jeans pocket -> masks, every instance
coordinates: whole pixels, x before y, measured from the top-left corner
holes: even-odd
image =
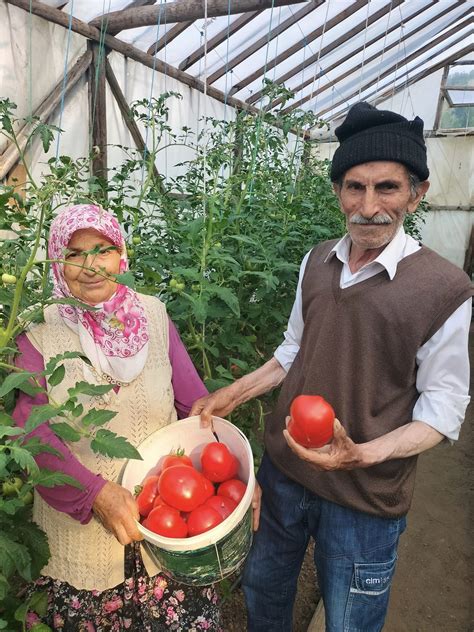
[[[391,584],[395,569],[397,556],[386,562],[364,563],[354,563],[354,569],[344,621],[344,632],[377,632],[382,630],[388,605]]]

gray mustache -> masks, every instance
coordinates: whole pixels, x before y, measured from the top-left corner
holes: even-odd
[[[368,219],[359,214],[354,214],[350,219],[350,224],[367,225],[372,225],[391,224],[394,222],[390,216],[384,214],[380,214]]]

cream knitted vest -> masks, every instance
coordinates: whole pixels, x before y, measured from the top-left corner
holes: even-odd
[[[165,306],[156,298],[140,295],[148,318],[150,338],[149,352],[145,367],[140,376],[127,386],[121,388],[117,394],[113,390],[101,397],[79,396],[84,408],[84,414],[92,407],[116,411],[117,415],[103,427],[127,438],[136,447],[151,433],[176,419],[168,349],[168,323]],[[79,589],[103,591],[124,581],[124,548],[101,524],[95,517],[85,526],[69,516],[50,507],[36,492],[33,515],[35,522],[47,533],[51,554],[50,562],[42,570],[42,574],[67,582]],[[53,305],[45,309],[45,322],[33,328],[27,335],[34,345],[42,354],[46,364],[52,356],[68,351],[82,351],[77,335],[65,324],[58,311],[57,306]],[[89,447],[90,441],[82,440],[67,445],[80,462],[92,471],[111,481],[117,481],[126,460],[109,458],[94,453]],[[85,363],[79,358],[64,361],[66,372],[65,378],[58,386],[49,389],[50,396],[56,401],[61,402],[67,400],[67,390],[80,381],[94,381]],[[158,569],[142,549],[146,568],[150,575],[156,574]]]

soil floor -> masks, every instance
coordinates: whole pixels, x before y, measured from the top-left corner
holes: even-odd
[[[400,541],[398,566],[392,589],[390,605],[384,632],[474,632],[474,612],[473,505],[474,491],[473,462],[474,446],[474,404],[470,404],[458,443],[454,447],[443,444],[420,456],[418,463],[417,481],[413,504],[408,516],[408,526]],[[306,632],[319,598],[317,584],[312,563],[312,552],[309,548],[298,585],[298,594],[295,606],[293,632]],[[241,590],[236,588],[225,601],[223,611],[225,632],[242,632],[246,631],[245,607]],[[474,374],[474,328],[471,328],[470,350],[471,362],[471,378]],[[474,380],[471,380],[471,396],[474,401]]]

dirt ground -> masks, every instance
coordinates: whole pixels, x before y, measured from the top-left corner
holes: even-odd
[[[390,605],[384,632],[474,632],[474,607],[473,512],[474,485],[473,468],[474,440],[474,405],[470,404],[459,441],[455,446],[441,445],[419,457],[417,481],[413,504],[408,516],[408,527],[400,541],[398,566],[392,590]],[[298,594],[295,606],[293,632],[306,632],[319,598],[316,580],[311,559],[312,549],[307,554],[298,585]],[[246,629],[245,608],[241,589],[235,589],[224,603],[223,613],[225,632],[242,632]],[[474,328],[471,328],[470,350],[472,378],[474,374]],[[474,379],[471,379],[471,396],[474,401]]]

